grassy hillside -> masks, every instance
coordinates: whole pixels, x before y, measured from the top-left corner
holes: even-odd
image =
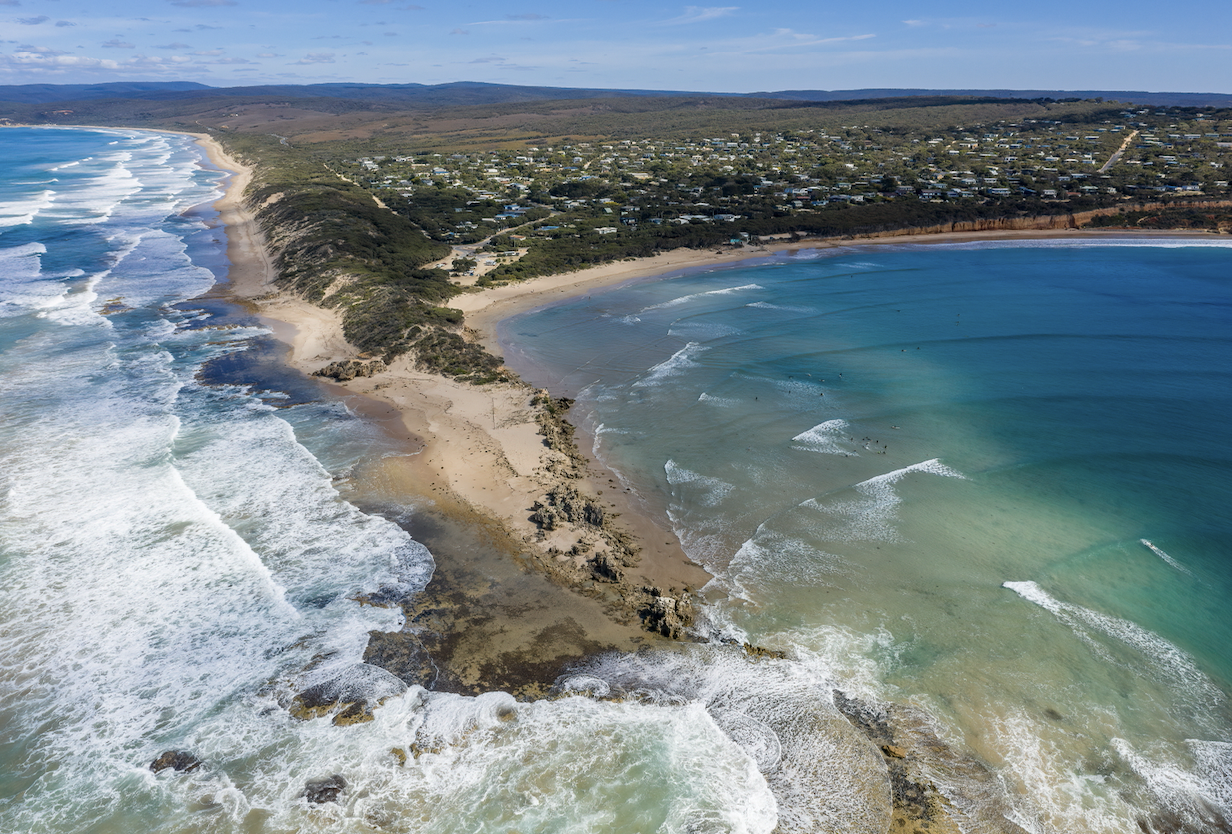
[[[458,292],[444,271],[423,267],[449,253],[449,247],[430,240],[410,221],[377,205],[370,193],[338,177],[316,156],[287,147],[271,137],[235,135],[224,138],[228,150],[256,167],[255,179],[246,195],[274,253],[279,283],[310,301],[341,311],[346,338],[359,349],[386,361],[414,349],[423,365],[454,376],[491,378],[500,362],[465,343],[455,332],[462,324],[462,312],[443,305]]]

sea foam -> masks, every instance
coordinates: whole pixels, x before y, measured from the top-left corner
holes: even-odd
[[[1225,700],[1222,691],[1204,674],[1190,655],[1158,635],[1130,621],[1057,599],[1032,581],[1006,581],[1003,586],[1051,613],[1109,659],[1113,659],[1103,647],[1091,638],[1092,631],[1114,640],[1134,650],[1137,655],[1146,660],[1157,678],[1168,683],[1173,692],[1192,710],[1201,715],[1208,714]]]
[[[792,438],[793,448],[825,454],[857,454],[846,445],[850,425],[843,419],[832,419],[816,425]]]

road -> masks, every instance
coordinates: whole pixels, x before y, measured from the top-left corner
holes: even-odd
[[[1101,174],[1106,173],[1122,156],[1134,138],[1136,138],[1139,132],[1138,130],[1134,130],[1129,134],[1120,147],[1096,173]]]

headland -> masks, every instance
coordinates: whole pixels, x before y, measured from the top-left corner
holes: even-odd
[[[630,650],[689,638],[694,595],[711,577],[684,553],[661,511],[623,488],[619,479],[588,453],[589,439],[576,437],[562,393],[537,390],[517,379],[477,385],[420,369],[405,353],[387,365],[348,342],[339,312],[307,301],[280,286],[264,235],[244,194],[253,172],[207,135],[193,134],[217,167],[235,172],[215,207],[228,227],[229,295],[258,314],[288,347],[287,363],[308,376],[329,369],[329,389],[353,411],[381,425],[402,452],[373,461],[352,476],[354,494],[374,507],[413,506],[412,533],[430,547],[437,560],[436,577],[425,596],[408,606],[408,626],[418,632],[426,646],[394,646],[387,637],[380,640],[387,662],[413,662],[423,647],[432,656],[436,686],[472,692],[499,687],[528,697],[543,692],[567,663],[604,650]],[[1036,225],[993,224],[981,229],[917,229],[841,239],[771,240],[735,249],[685,249],[462,293],[449,304],[465,313],[465,338],[499,354],[498,323],[514,315],[628,283],[842,247],[1057,238],[1117,238],[1177,233],[1076,230],[1071,219],[1036,218]]]

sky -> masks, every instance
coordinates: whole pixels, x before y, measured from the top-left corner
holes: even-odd
[[[516,0],[451,3],[427,0],[0,0],[0,84],[189,80],[215,86],[336,81],[429,84],[464,81],[590,88],[741,92],[811,89],[911,88],[1121,90],[1232,93],[1232,3],[1209,0],[1090,0],[1083,2],[1040,0],[1031,3],[807,2],[803,0],[716,0],[740,5],[682,5],[670,0]]]

